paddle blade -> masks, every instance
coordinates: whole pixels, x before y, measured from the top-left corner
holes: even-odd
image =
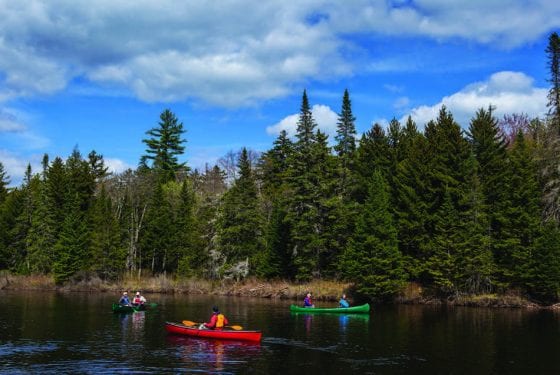
[[[156,307],[159,305],[156,303],[149,303],[150,307]]]
[[[189,327],[196,326],[200,323],[198,323],[191,321],[187,320],[183,320],[182,323],[186,326],[191,326]]]
[[[232,326],[227,326],[230,328],[234,330],[243,330],[243,327],[239,325],[230,325]]]

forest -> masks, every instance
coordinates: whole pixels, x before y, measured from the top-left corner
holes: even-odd
[[[356,293],[371,299],[388,300],[399,294],[408,283],[416,282],[437,296],[516,292],[543,303],[558,302],[560,289],[560,116],[559,37],[552,32],[546,51],[551,86],[548,97],[548,114],[542,118],[530,118],[520,110],[496,119],[492,103],[474,113],[466,130],[461,127],[448,109],[442,106],[437,117],[425,124],[416,124],[410,117],[404,124],[394,119],[385,127],[375,124],[358,138],[349,90],[342,95],[336,135],[332,140],[317,127],[305,89],[302,96],[296,135],[293,139],[283,130],[268,151],[259,152],[245,148],[227,153],[218,163],[198,170],[181,161],[186,145],[184,125],[169,108],[162,111],[159,123],[145,133],[145,150],[136,169],[110,175],[101,155],[94,150],[84,157],[77,148],[67,157],[44,155],[40,171],[27,170],[21,187],[10,187],[10,178],[0,160],[0,270],[23,275],[48,274],[60,285],[93,276],[113,281],[126,274],[145,275],[167,274],[176,277],[239,281],[248,277],[289,280],[297,283],[317,279],[344,280],[354,284]]]

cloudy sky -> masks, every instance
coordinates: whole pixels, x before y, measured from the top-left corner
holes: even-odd
[[[76,146],[85,155],[93,149],[104,156],[107,164],[116,172],[136,166],[145,148],[141,141],[146,131],[157,125],[161,111],[171,109],[186,128],[187,149],[184,160],[192,167],[200,167],[244,146],[259,151],[268,150],[281,128],[293,132],[303,92],[306,88],[317,122],[324,131],[333,135],[344,89],[348,88],[359,133],[367,130],[375,123],[412,115],[420,127],[433,118],[444,103],[464,128],[478,108],[495,105],[497,117],[517,112],[540,117],[546,112],[546,96],[549,86],[545,50],[549,33],[560,30],[560,1],[543,0],[345,0],[266,0],[177,1],[113,0],[64,1],[0,0],[0,157],[14,185],[18,185],[28,162],[38,172],[42,155],[67,157]]]

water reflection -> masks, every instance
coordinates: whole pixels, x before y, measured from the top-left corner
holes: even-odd
[[[145,311],[140,311],[132,314],[132,319],[133,329],[136,330],[141,330],[144,328],[145,320]]]
[[[183,337],[177,335],[169,334],[166,339],[168,343],[177,347],[176,353],[178,357],[184,365],[186,370],[194,369],[220,373],[228,369],[234,368],[246,363],[256,356],[260,354],[261,347],[260,343],[229,340],[213,340],[198,338]]]

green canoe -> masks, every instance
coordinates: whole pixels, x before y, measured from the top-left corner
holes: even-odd
[[[293,312],[318,313],[349,313],[353,314],[360,313],[369,313],[370,305],[366,303],[362,305],[345,308],[335,307],[337,308],[308,308],[300,306],[294,305],[290,305],[290,311]]]
[[[117,303],[113,303],[112,306],[112,311],[115,313],[129,313],[139,311],[143,311],[146,309],[146,305],[132,306],[121,305]]]

